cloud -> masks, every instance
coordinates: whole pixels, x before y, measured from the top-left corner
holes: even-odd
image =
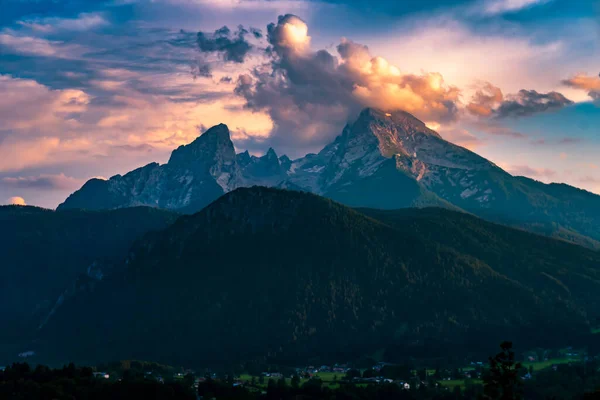
[[[135,145],[131,145],[127,144],[123,145],[112,146],[113,149],[120,150],[127,152],[152,152],[154,149],[154,147],[150,145],[145,143],[140,143],[142,144]]]
[[[237,63],[243,63],[246,57],[253,47],[245,38],[250,32],[240,25],[234,33],[226,26],[216,30],[214,33],[210,34],[202,32],[197,32],[197,44],[200,51],[206,53],[219,53],[225,61]],[[256,30],[251,33],[255,38],[260,31]]]
[[[567,138],[563,138],[559,140],[559,144],[575,144],[580,143],[584,140],[582,138],[578,138],[568,137]]]
[[[198,60],[198,62],[192,65],[192,74],[194,78],[194,79],[198,77],[204,77],[208,78],[212,77],[212,67],[207,63],[202,62],[204,61]]]
[[[526,137],[526,135],[511,128],[500,124],[497,120],[480,120],[466,125],[472,125],[474,129],[485,133],[490,135],[502,137],[509,137],[518,139],[522,139]]]
[[[438,133],[446,140],[458,145],[466,148],[472,151],[479,147],[485,145],[485,142],[477,137],[467,130],[459,128],[446,129],[442,128],[438,129]]]
[[[31,79],[22,79],[0,74],[0,121],[0,178],[10,177],[5,183],[0,180],[0,189],[9,184],[17,186],[49,184],[50,178],[40,179],[28,178],[46,174],[58,174],[63,171],[76,178],[84,178],[95,175],[109,176],[132,169],[152,161],[165,162],[172,148],[193,141],[198,135],[197,126],[202,123],[209,126],[225,121],[232,127],[244,127],[250,132],[269,132],[272,126],[268,116],[243,109],[241,99],[231,93],[231,86],[223,85],[219,92],[213,82],[194,82],[185,69],[179,73],[143,75],[132,71],[105,69],[86,91],[71,89],[52,89]],[[235,112],[225,107],[237,104]],[[55,187],[63,187],[54,179]],[[48,207],[56,204],[44,203]]]
[[[512,94],[504,96],[501,90],[487,81],[480,86],[472,97],[466,108],[470,114],[480,117],[491,117],[499,119],[510,117],[522,117],[534,115],[534,114],[558,109],[573,104],[573,102],[560,93],[554,91],[547,93],[539,93],[534,90],[521,90],[516,94]]]
[[[105,19],[103,15],[99,13],[81,13],[75,18],[65,18],[53,17],[29,19],[18,21],[18,24],[31,30],[46,33],[53,32],[58,30],[77,31],[86,31],[101,27],[108,26],[109,22]]]
[[[235,93],[244,98],[248,109],[268,113],[274,125],[269,144],[301,152],[297,147],[315,150],[340,132],[342,126],[362,108],[369,106],[390,110],[402,109],[413,113],[427,122],[443,122],[454,121],[458,117],[459,89],[445,83],[442,76],[438,73],[402,74],[400,69],[381,57],[373,56],[367,47],[347,39],[341,39],[335,55],[325,50],[313,51],[307,24],[295,15],[288,14],[279,17],[278,22],[269,24],[267,30],[268,47],[266,53],[268,62],[253,69],[251,73],[243,74],[238,77]]]
[[[254,36],[255,39],[261,39],[263,36],[263,34],[261,30],[257,28],[251,27],[249,29],[250,33]]]
[[[585,74],[578,74],[570,78],[562,81],[563,84],[570,87],[587,91],[590,97],[595,100],[600,100],[600,76],[589,76]]]
[[[518,94],[509,96],[505,100],[495,112],[497,118],[516,117],[530,116],[534,114],[551,110],[556,110],[574,103],[558,92],[540,93],[534,90],[520,90]]]
[[[480,9],[483,14],[488,15],[494,15],[517,11],[539,5],[547,3],[552,0],[490,0],[488,1],[484,1],[483,5]]]
[[[484,117],[489,117],[494,113],[494,109],[503,101],[504,97],[501,89],[486,81],[475,93],[467,107],[468,112],[474,115]]]
[[[11,197],[7,200],[8,202],[8,204],[13,205],[25,206],[26,204],[25,200],[22,197],[16,196],[12,197]]]
[[[591,176],[585,176],[583,177],[578,180],[582,183],[600,184],[600,178],[598,178]]]
[[[79,46],[66,44],[60,41],[54,41],[42,38],[18,35],[11,31],[6,29],[0,32],[0,48],[5,47],[5,51],[19,54],[63,58],[69,58],[82,52]]]
[[[279,15],[277,24],[271,22],[267,28],[269,42],[273,47],[274,51],[279,54],[284,53],[289,56],[293,53],[302,53],[309,50],[311,38],[308,34],[308,25],[300,18],[291,14]]]
[[[556,176],[557,172],[553,170],[545,168],[536,168],[525,165],[516,165],[507,167],[507,171],[513,175],[518,176],[525,176],[535,178],[552,178]]]
[[[500,104],[491,92],[487,107],[489,115],[473,118],[487,127],[470,126],[473,111],[465,111],[474,77],[496,84],[503,96],[526,87],[545,93],[555,90],[574,100],[584,100],[588,91],[553,86],[571,73],[597,65],[593,51],[583,59],[581,54],[590,37],[583,28],[586,22],[574,23],[576,33],[534,24],[529,17],[502,14],[535,5],[481,0],[477,5],[497,3],[495,14],[462,16],[454,6],[439,0],[418,7],[424,14],[354,17],[350,9],[355,5],[308,1],[194,0],[116,1],[120,4],[76,2],[62,11],[51,2],[26,2],[40,9],[16,14],[17,0],[12,0],[14,7],[5,8],[0,29],[0,63],[3,71],[23,79],[0,80],[0,170],[0,177],[33,177],[64,172],[78,178],[121,173],[150,161],[164,162],[172,148],[195,139],[198,126],[226,122],[234,135],[236,148],[263,152],[268,146],[296,155],[321,149],[363,106],[396,107],[409,110],[431,126],[437,123],[442,136],[470,148],[480,147],[491,158],[507,137],[519,138],[533,129],[529,123],[493,118]],[[243,40],[252,46],[241,63],[228,60],[228,50],[216,44],[215,29],[227,25],[225,47],[236,40],[236,24],[244,22]],[[37,205],[41,197],[49,207],[62,193],[45,190],[1,192],[0,199],[18,193]],[[198,26],[216,51],[201,51],[196,38]],[[541,126],[549,145],[557,145],[565,133],[550,134]],[[306,19],[290,16],[265,28],[278,14],[292,12]],[[338,39],[341,31],[356,41]],[[413,7],[397,3],[392,8],[407,9]],[[518,141],[518,145],[528,146],[530,138]],[[467,8],[475,1],[459,0]],[[249,25],[264,28],[261,33]],[[486,105],[482,97],[475,104]],[[192,80],[190,70],[200,79]],[[586,149],[595,144],[589,139]]]
[[[33,166],[42,165],[49,159],[52,151],[58,149],[60,143],[60,139],[53,137],[20,140],[16,138],[11,138],[3,141],[0,145],[0,172],[7,171],[16,171]]]
[[[18,177],[5,177],[0,179],[0,182],[7,187],[22,189],[30,188],[54,190],[57,189],[73,189],[77,188],[82,184],[82,180],[69,177],[61,173],[62,174],[54,175],[43,174],[38,176]]]
[[[16,30],[9,28],[0,29],[0,55],[7,54],[17,54],[30,56],[49,57],[60,59],[77,59],[90,50],[85,46],[75,43],[71,40],[54,40],[38,36],[39,32],[24,29]]]

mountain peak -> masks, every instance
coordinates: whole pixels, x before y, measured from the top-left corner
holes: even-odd
[[[278,157],[275,151],[272,147],[270,147],[264,157],[265,157],[268,159],[278,159]]]
[[[224,157],[228,160],[235,159],[235,152],[233,144],[230,138],[230,133],[227,125],[221,123],[210,128],[188,145],[182,145],[172,152],[169,162],[169,164],[190,163],[202,162],[208,159],[220,158]]]
[[[355,122],[347,126],[344,130],[343,136],[346,143],[345,147],[351,147],[360,149],[360,153],[364,153],[367,147],[373,151],[376,147],[384,158],[390,158],[397,154],[406,154],[414,157],[416,146],[420,146],[426,142],[435,141],[441,138],[437,133],[426,127],[424,123],[409,113],[400,110],[388,112],[380,109],[366,108],[359,115]]]
[[[385,125],[394,125],[402,131],[411,132],[419,132],[438,137],[441,135],[427,127],[425,123],[406,111],[400,110],[394,110],[386,111],[374,108],[364,108],[356,121],[369,121],[376,120]]]
[[[229,130],[227,125],[223,123],[220,123],[210,128],[204,132],[201,136],[220,135],[226,135],[229,139]]]

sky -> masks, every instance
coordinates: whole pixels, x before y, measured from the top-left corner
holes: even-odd
[[[190,142],[213,124],[228,124],[236,150],[261,155],[270,147],[293,158],[318,151],[339,134],[364,106],[411,112],[450,141],[473,150],[513,174],[526,176],[545,182],[563,182],[600,194],[600,1],[591,0],[251,0],[3,0],[0,15],[0,204],[29,204],[53,208],[91,177],[109,178],[155,161],[165,163],[174,148]]]

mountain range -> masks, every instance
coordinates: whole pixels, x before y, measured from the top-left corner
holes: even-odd
[[[587,343],[600,315],[600,253],[594,249],[600,241],[600,197],[566,185],[542,183],[511,175],[475,153],[448,142],[410,114],[367,109],[321,152],[293,160],[270,149],[262,158],[235,151],[228,128],[223,124],[210,128],[190,144],[175,149],[166,165],[154,163],[108,180],[91,179],[54,211],[30,207],[0,207],[0,248],[4,264],[0,271],[0,317],[9,326],[0,332],[0,362],[22,352],[35,355],[37,361],[94,363],[119,359],[142,359],[182,365],[211,365],[260,359],[292,364],[299,361],[350,359],[376,353],[390,361],[409,356],[446,356],[455,351],[487,352],[490,343],[508,339],[518,341],[523,348]]]
[[[78,208],[95,210],[119,208],[143,205],[190,213],[197,212],[220,196],[237,188],[257,185],[306,191],[321,195],[350,206],[386,209],[433,206],[465,211],[492,221],[571,241],[592,248],[600,248],[600,196],[563,184],[546,184],[523,177],[512,176],[493,163],[468,150],[447,141],[412,115],[401,111],[389,113],[374,109],[364,109],[353,123],[347,125],[340,136],[318,153],[292,160],[285,156],[278,157],[272,148],[262,157],[253,156],[246,152],[236,154],[226,125],[220,124],[209,129],[191,143],[174,150],[168,162],[163,165],[152,163],[123,175],[116,175],[107,180],[92,179],[59,206],[58,210]]]
[[[600,310],[600,253],[573,244],[484,221],[466,213],[439,208],[393,210],[353,209],[311,193],[261,187],[239,188],[223,196],[195,215],[184,215],[167,228],[147,234],[133,245],[120,265],[98,283],[83,285],[75,295],[67,299],[40,330],[30,349],[49,360],[93,362],[121,359],[141,359],[189,365],[213,365],[265,358],[289,364],[309,360],[345,360],[377,352],[390,361],[409,356],[445,356],[460,351],[487,351],[491,343],[507,339],[517,341],[521,348],[574,344],[587,335]]]

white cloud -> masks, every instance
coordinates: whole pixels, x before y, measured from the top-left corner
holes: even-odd
[[[542,43],[535,43],[526,36],[478,33],[455,19],[434,18],[420,21],[413,29],[396,32],[387,37],[369,37],[363,38],[374,52],[381,54],[389,54],[389,61],[399,66],[403,72],[418,73],[425,67],[434,66],[436,71],[443,75],[445,81],[462,89],[464,95],[469,97],[479,89],[479,85],[474,85],[478,80],[490,82],[500,87],[505,93],[514,93],[524,88],[533,89],[545,92],[560,89],[559,82],[564,76],[564,66],[560,65],[564,58],[565,44],[559,40]]]
[[[109,23],[101,13],[81,13],[75,18],[66,18],[50,17],[24,20],[18,22],[19,25],[40,32],[46,33],[59,30],[78,31],[85,31],[109,25]]]
[[[70,44],[60,41],[55,41],[33,36],[22,35],[10,29],[5,29],[0,32],[0,48],[4,47],[17,54],[32,55],[61,58],[74,58],[83,54],[84,48],[78,45]]]
[[[478,6],[480,11],[487,15],[492,15],[501,14],[509,12],[514,12],[531,7],[547,3],[553,0],[491,0],[489,1],[484,1],[482,6]]]
[[[163,74],[147,78],[154,86],[165,90],[167,94],[155,94],[139,91],[126,82],[110,87],[111,91],[104,94],[101,102],[94,103],[92,96],[83,91],[74,89],[54,90],[33,80],[0,75],[0,115],[4,137],[0,144],[0,173],[11,173],[12,179],[4,184],[25,185],[28,178],[15,178],[14,172],[35,168],[52,168],[68,165],[89,166],[85,171],[78,171],[76,178],[86,178],[91,175],[112,176],[151,161],[165,162],[172,148],[191,142],[199,135],[199,125],[211,126],[225,121],[233,130],[262,133],[270,132],[271,122],[267,116],[242,109],[242,101],[231,94],[231,88],[224,88],[213,97],[204,98],[213,84],[194,83],[190,74]],[[110,72],[110,80],[116,79],[117,70]],[[66,179],[60,177],[60,185],[64,186]],[[181,96],[173,95],[179,90],[183,91]]]

